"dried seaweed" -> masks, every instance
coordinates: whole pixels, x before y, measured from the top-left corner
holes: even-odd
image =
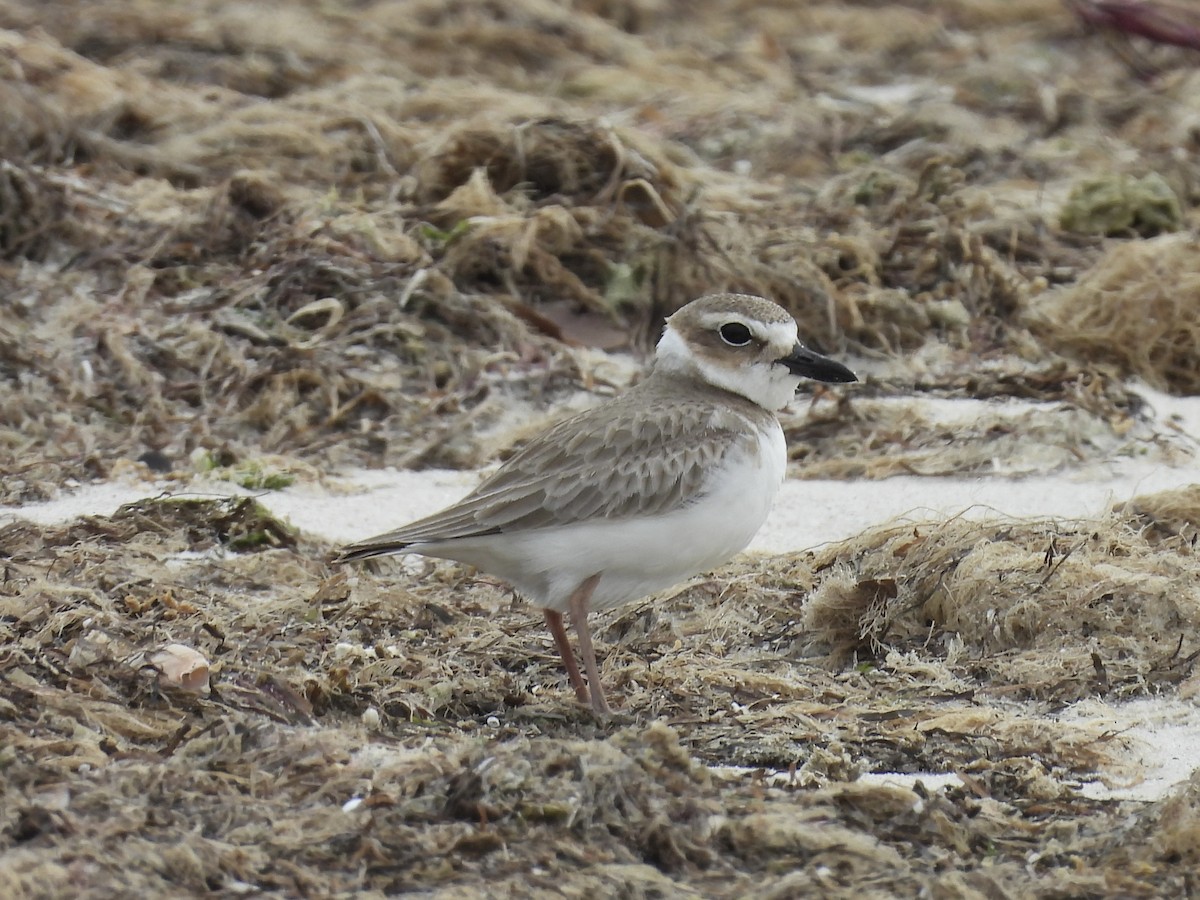
[[[235,6],[164,15],[146,5],[7,5],[6,119],[0,251],[54,265],[8,272],[10,304],[24,313],[4,326],[26,345],[5,408],[4,468],[24,474],[3,486],[7,499],[46,496],[61,479],[103,476],[116,458],[137,459],[150,450],[181,460],[198,447],[247,453],[260,446],[336,464],[479,463],[482,444],[429,439],[499,415],[490,404],[565,392],[586,384],[560,337],[603,333],[604,346],[646,347],[664,314],[708,290],[744,290],[774,296],[797,316],[807,340],[819,349],[896,354],[936,341],[989,351],[1027,346],[1012,326],[1041,280],[1070,281],[1095,253],[1051,232],[1011,185],[1023,165],[1008,149],[981,142],[978,129],[933,103],[882,126],[870,101],[848,100],[832,114],[798,103],[798,86],[773,70],[796,54],[820,68],[841,58],[795,37],[739,49],[718,65],[732,92],[720,99],[690,90],[699,61],[688,54],[645,55],[656,37],[625,32],[613,23],[667,21],[659,5],[635,4],[578,16],[533,0],[516,12],[483,7],[474,19],[432,4],[403,16],[379,6],[351,17],[298,7],[265,23]],[[879,35],[860,9],[810,11],[812,29],[835,29],[850,48],[937,55],[938,17],[906,10],[895,34]],[[1005,105],[1004,74],[986,69],[963,74],[973,111],[1037,125],[1046,98]],[[65,386],[81,430],[52,442],[47,397]],[[633,78],[678,91],[619,116]],[[346,27],[374,64],[363,72],[343,64]],[[755,9],[763,33],[792,34],[782,10]],[[610,330],[570,331],[553,324],[577,315],[593,315]],[[533,60],[525,57],[531,28],[560,35]],[[30,461],[23,438],[52,444],[52,451]],[[575,98],[563,104],[543,92],[550,83]],[[747,89],[766,78],[775,93]]]
[[[395,892],[433,887],[508,896],[555,890],[691,890],[719,896],[818,890],[845,896],[868,881],[900,894],[984,884],[1025,893],[1115,878],[1133,894],[1177,885],[1189,820],[1155,807],[1130,815],[1078,797],[1062,780],[1091,773],[1113,750],[1113,735],[980,701],[1004,690],[1017,647],[1032,645],[1014,629],[958,629],[965,647],[942,657],[946,635],[927,637],[919,652],[911,593],[930,581],[929,569],[967,545],[1020,544],[1021,530],[941,532],[895,556],[895,533],[880,534],[816,557],[744,562],[668,596],[612,614],[601,630],[608,677],[619,683],[628,708],[614,723],[597,723],[571,699],[535,613],[450,565],[437,565],[425,581],[329,578],[308,546],[226,556],[205,533],[216,506],[157,502],[59,528],[9,527],[3,538],[13,553],[0,592],[4,804],[0,804],[0,885],[14,896],[66,888],[97,895],[115,886],[156,896],[184,889],[237,889]],[[829,605],[831,565],[867,569],[876,544],[900,563],[893,586],[877,578],[866,605],[904,605],[875,636],[893,647],[874,667],[839,673],[799,653],[802,643],[831,636],[814,611]],[[1072,615],[1089,618],[1091,634],[1078,645],[1123,648],[1128,664],[1105,653],[1114,692],[1133,687],[1114,680],[1152,655],[1151,614],[1141,631],[1071,590],[1065,562],[1043,592],[1063,625],[1050,636],[1070,645]],[[148,662],[152,651],[171,642],[199,648],[212,663],[210,694],[168,689]],[[846,782],[864,768],[919,769],[949,765],[961,771],[966,787],[935,793]],[[1069,851],[1030,871],[1031,818],[1052,825]],[[1112,520],[1123,543],[1108,563],[1132,571],[1147,562],[1123,513]],[[1017,669],[1042,686],[1061,660],[1029,653]],[[793,771],[785,782],[729,773],[730,763]],[[1112,815],[1126,828],[1119,866],[1112,856]],[[1041,561],[1016,568],[999,559],[1012,582],[1026,569],[1045,580]],[[930,856],[955,860],[951,870],[930,870]],[[123,837],[118,849],[105,838],[116,827]],[[82,882],[67,858],[88,867]],[[1027,528],[1030,545],[1045,527]]]
[[[838,659],[859,652],[874,658],[917,649],[939,656],[998,696],[1069,702],[1092,694],[1120,698],[1179,683],[1190,676],[1196,657],[1189,642],[1200,616],[1188,587],[1197,576],[1192,525],[1186,535],[1181,524],[1168,537],[1146,527],[1147,521],[1166,523],[1194,517],[1194,491],[1189,489],[1130,500],[1105,520],[1076,523],[1034,522],[982,523],[959,520],[880,527],[819,554],[812,565],[822,576],[804,610],[811,640],[834,650]]]
[[[285,4],[0,0],[0,500],[40,498],[79,481],[148,470],[183,478],[198,459],[236,470],[278,453],[289,466],[480,464],[495,455],[518,406],[541,411],[582,390],[611,388],[578,343],[644,353],[666,313],[711,289],[764,293],[786,305],[815,349],[859,356],[878,376],[788,422],[799,472],[834,477],[980,471],[1004,455],[1013,474],[1147,450],[1169,460],[1182,450],[1155,433],[1122,379],[1131,374],[1174,392],[1195,393],[1194,252],[1186,235],[1106,241],[1055,227],[1071,186],[1111,171],[1160,172],[1178,198],[1183,228],[1195,225],[1194,96],[1186,68],[1139,82],[1059,4],[957,0],[932,7],[627,0]],[[419,580],[385,562],[371,578],[328,574],[318,547],[245,503],[154,502],[52,528],[16,523],[0,533],[0,895],[155,896],[208,892],[292,895],[668,896],[1178,896],[1194,890],[1195,785],[1151,808],[1084,800],[1071,786],[1118,756],[1122,738],[1045,715],[1076,697],[1128,697],[1194,682],[1194,496],[1138,497],[1097,522],[906,523],[812,555],[747,561],[597,620],[607,679],[626,701],[622,719],[599,725],[574,704],[534,612],[459,567],[434,563]],[[973,423],[913,416],[910,396],[1009,397],[1036,404]],[[172,643],[192,648],[211,663],[209,694],[173,688],[151,662]],[[959,771],[963,788],[914,791],[852,783],[862,770]],[[790,771],[783,782],[727,766]]]
[[[1156,388],[1180,394],[1200,393],[1200,381],[1193,358],[1200,332],[1200,319],[1191,298],[1198,278],[1195,241],[1188,235],[1168,235],[1144,241],[1114,245],[1078,283],[1041,295],[1030,308],[1030,325],[1049,345],[1079,356],[1093,358],[1137,375]]]

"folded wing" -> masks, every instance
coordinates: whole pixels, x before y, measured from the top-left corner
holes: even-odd
[[[345,547],[337,559],[344,561],[397,552],[414,545],[565,525],[594,518],[616,519],[665,514],[702,496],[709,477],[729,452],[757,451],[755,432],[735,411],[699,401],[682,402],[677,398],[657,409],[641,404],[636,390],[615,401],[563,421],[537,436],[461,501],[444,510],[393,531]]]

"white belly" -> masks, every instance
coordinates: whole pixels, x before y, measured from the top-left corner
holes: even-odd
[[[786,447],[781,427],[775,425],[761,435],[759,452],[740,455],[728,461],[724,469],[714,472],[701,499],[677,511],[652,518],[582,522],[568,526],[454,542],[443,547],[414,545],[410,550],[462,560],[509,581],[537,606],[565,612],[570,594],[590,575],[602,573],[590,603],[592,609],[603,609],[651,594],[724,563],[748,545],[766,518],[786,470]]]

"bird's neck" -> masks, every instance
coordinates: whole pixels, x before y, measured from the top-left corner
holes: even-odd
[[[740,393],[711,382],[703,377],[696,369],[682,369],[671,366],[663,366],[656,362],[648,374],[638,385],[636,390],[660,394],[682,400],[694,401],[727,407],[755,420],[765,414],[774,418],[774,414]]]

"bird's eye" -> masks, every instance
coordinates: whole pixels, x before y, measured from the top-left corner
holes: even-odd
[[[723,341],[727,344],[733,346],[744,346],[750,343],[751,339],[751,334],[749,328],[745,325],[739,322],[732,322],[721,326],[719,329],[719,333]]]

